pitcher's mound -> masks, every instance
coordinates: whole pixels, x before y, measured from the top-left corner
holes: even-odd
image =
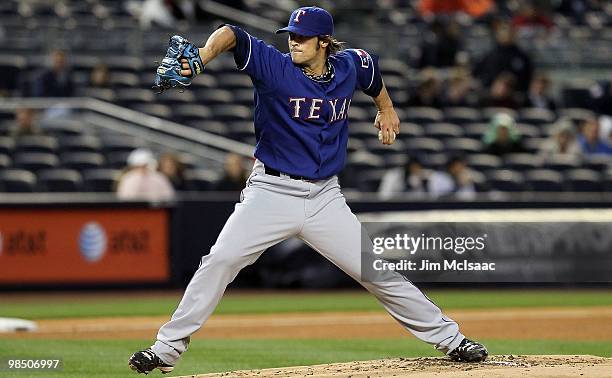
[[[529,377],[610,377],[612,373],[612,359],[586,355],[566,355],[544,356],[532,355],[527,356],[500,355],[489,357],[487,361],[482,363],[455,363],[444,357],[410,358],[402,358],[317,365],[255,370],[248,370],[188,376],[193,378],[222,377],[349,377],[353,378],[380,377],[409,377],[413,376],[426,377]]]

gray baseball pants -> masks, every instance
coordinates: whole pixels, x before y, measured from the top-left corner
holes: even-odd
[[[457,323],[442,314],[440,309],[409,281],[390,276],[397,273],[389,272],[389,280],[384,282],[361,282],[361,224],[349,208],[340,190],[337,177],[311,182],[292,179],[286,176],[277,177],[265,174],[263,164],[257,161],[233,213],[229,218],[209,254],[202,258],[200,266],[190,282],[179,305],[169,321],[161,327],[152,350],[166,363],[174,365],[182,353],[187,350],[191,335],[200,329],[213,312],[228,285],[244,267],[253,263],[268,248],[288,238],[297,236],[375,295],[392,317],[418,338],[433,345],[441,352],[447,353],[459,345],[464,337],[459,331]]]

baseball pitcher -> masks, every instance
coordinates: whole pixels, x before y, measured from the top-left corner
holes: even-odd
[[[237,68],[251,76],[255,90],[254,126],[257,142],[255,152],[256,162],[238,203],[208,255],[204,256],[171,320],[162,326],[153,345],[148,349],[134,353],[129,360],[129,367],[140,373],[147,373],[157,368],[163,372],[170,372],[190,343],[190,336],[200,328],[213,312],[228,285],[244,267],[254,262],[268,248],[290,237],[298,237],[360,283],[378,299],[391,316],[417,337],[457,361],[484,361],[487,356],[486,347],[462,336],[456,322],[449,318],[412,283],[389,272],[384,282],[362,282],[360,277],[362,226],[347,205],[336,177],[345,164],[348,136],[348,116],[354,91],[358,89],[371,97],[378,110],[374,123],[383,144],[391,145],[400,131],[398,118],[379,71],[377,57],[361,49],[343,49],[343,44],[332,37],[334,29],[332,17],[326,10],[316,7],[302,7],[291,14],[288,26],[276,32],[288,34],[289,53],[284,54],[238,27],[227,24],[218,28],[201,49],[179,36],[172,36],[167,54],[158,68],[155,84],[159,91],[188,86],[196,75],[203,73],[207,64],[223,52],[233,52]]]

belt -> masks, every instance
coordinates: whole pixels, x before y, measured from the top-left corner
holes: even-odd
[[[265,173],[269,175],[280,177],[281,177],[281,175],[290,177],[292,179],[297,180],[310,181],[308,182],[317,181],[306,177],[294,175],[291,175],[280,172],[272,168],[266,166],[265,169]]]

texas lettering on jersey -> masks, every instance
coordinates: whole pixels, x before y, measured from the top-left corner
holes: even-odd
[[[322,108],[326,105],[324,100],[319,98],[311,98],[311,99],[303,97],[295,98],[291,97],[289,100],[290,107],[293,109],[291,117],[307,120],[319,119],[321,114]],[[334,98],[336,99],[326,100],[330,110],[329,117],[326,121],[329,123],[348,118],[351,98]]]

